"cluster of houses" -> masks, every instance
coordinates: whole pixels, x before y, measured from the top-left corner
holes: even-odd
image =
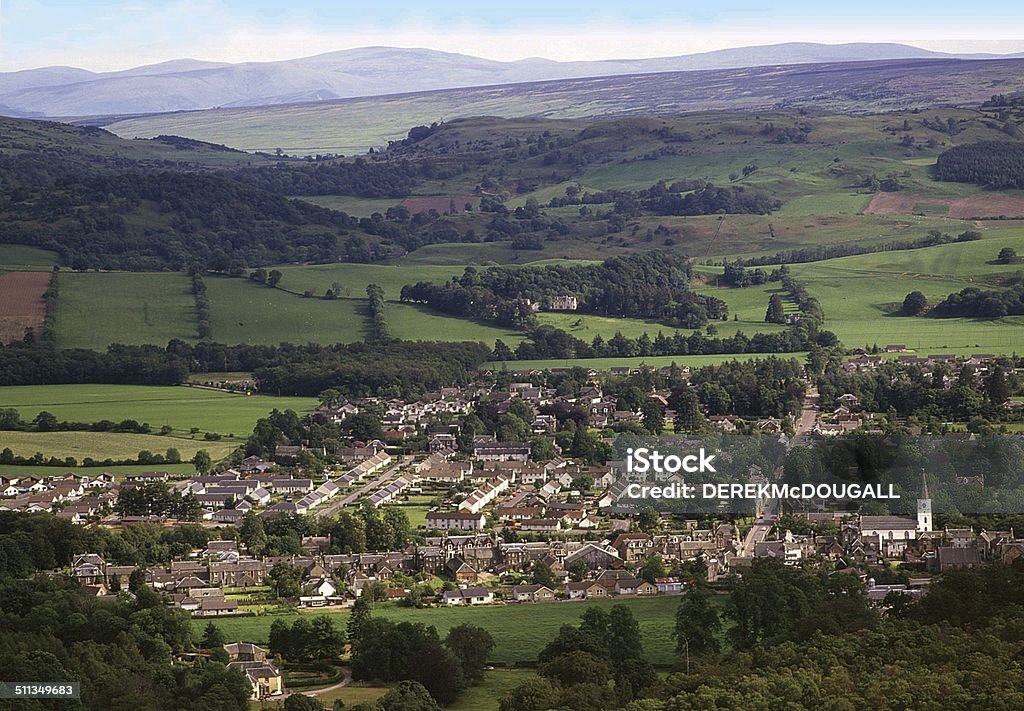
[[[926,377],[930,377],[937,366],[942,365],[957,370],[951,374],[956,376],[961,368],[967,368],[979,377],[986,374],[997,358],[992,354],[974,354],[968,358],[961,360],[954,355],[942,354],[932,354],[921,356],[908,354],[898,355],[894,361],[877,354],[869,354],[862,349],[855,349],[854,354],[843,366],[844,371],[848,373],[868,372],[876,369],[885,363],[892,362],[908,366],[912,365],[919,366]],[[887,345],[884,351],[888,354],[904,354],[907,349],[902,345]]]

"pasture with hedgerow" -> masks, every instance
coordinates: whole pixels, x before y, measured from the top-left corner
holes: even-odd
[[[1020,330],[1013,314],[993,320],[901,317],[897,307],[907,293],[921,290],[932,304],[965,287],[1007,288],[1018,268],[995,260],[1003,246],[1023,250],[1024,197],[1010,180],[1021,152],[1007,149],[996,177],[972,174],[969,167],[1002,144],[1015,146],[1017,113],[989,106],[991,100],[962,106],[870,113],[870,106],[853,106],[845,113],[809,109],[712,112],[638,118],[550,119],[465,118],[434,125],[371,155],[315,161],[220,151],[196,141],[174,170],[159,177],[165,199],[145,195],[152,158],[167,142],[119,139],[96,129],[38,129],[27,142],[29,122],[10,121],[6,155],[35,162],[45,172],[47,144],[79,131],[75,181],[61,195],[74,202],[91,183],[122,180],[120,171],[90,167],[115,145],[142,180],[135,203],[97,207],[119,223],[85,243],[60,234],[79,230],[74,214],[50,217],[16,202],[4,217],[19,243],[0,248],[0,262],[20,271],[28,247],[45,248],[59,256],[46,326],[58,347],[103,349],[114,343],[166,345],[170,339],[231,344],[352,343],[367,338],[366,285],[382,286],[392,337],[414,340],[501,341],[512,349],[529,336],[529,328],[445,313],[427,304],[402,301],[402,288],[419,281],[443,283],[471,267],[532,268],[589,263],[656,250],[683,256],[694,264],[693,288],[730,304],[727,320],[712,325],[719,335],[766,333],[785,327],[764,322],[764,310],[777,284],[738,287],[719,280],[723,262],[752,263],[766,269],[786,263],[822,305],[825,326],[851,348],[895,340],[934,353],[1014,352]],[[541,311],[536,320],[585,340],[675,332],[681,327],[648,319]],[[201,330],[190,273],[199,270],[206,287],[205,329]],[[34,307],[26,302],[24,317],[5,316],[9,341],[24,333]],[[187,219],[177,215],[196,190],[222,194],[216,205],[191,202]],[[347,212],[331,209],[330,195],[351,196]],[[274,284],[257,274],[278,271]]]

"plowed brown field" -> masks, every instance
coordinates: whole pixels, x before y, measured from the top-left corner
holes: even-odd
[[[29,327],[38,333],[44,325],[45,313],[45,293],[50,283],[52,274],[48,272],[14,272],[0,273],[0,342],[8,343],[22,339]]]

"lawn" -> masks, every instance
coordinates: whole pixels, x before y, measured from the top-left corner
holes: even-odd
[[[532,370],[541,370],[559,368],[579,367],[598,370],[607,370],[613,367],[639,367],[643,366],[656,367],[670,366],[674,363],[680,366],[686,365],[692,368],[714,365],[733,360],[743,361],[771,357],[804,360],[806,353],[798,352],[793,353],[763,354],[730,354],[682,356],[622,357],[579,359],[557,359],[506,361],[502,362],[489,362],[480,367],[485,369]]]
[[[64,348],[88,348],[102,350],[112,343],[165,345],[171,339],[195,340],[197,336],[194,299],[187,275],[175,273],[136,273],[120,272],[86,273],[60,272],[57,282],[59,291],[56,310],[55,327],[58,344]]]
[[[672,636],[675,613],[681,598],[676,596],[585,602],[563,602],[539,604],[485,606],[472,608],[442,608],[412,609],[379,602],[374,614],[397,622],[407,621],[435,626],[442,637],[451,627],[465,623],[479,625],[491,633],[495,641],[495,648],[488,662],[507,665],[534,661],[541,650],[555,635],[562,624],[578,624],[580,617],[590,604],[608,609],[617,602],[625,603],[639,622],[647,656],[655,665],[668,666],[675,662],[674,643]],[[246,641],[266,643],[271,623],[276,619],[293,620],[300,614],[295,610],[281,613],[213,620],[224,632],[228,641]],[[325,614],[347,617],[348,612],[319,609],[301,613],[310,615]],[[193,624],[199,632],[209,620],[194,620]]]
[[[396,505],[391,508],[396,508],[405,514],[412,528],[420,528],[425,527],[425,523],[426,515],[429,509],[427,502],[436,498],[435,497],[422,497],[421,502],[417,503],[413,502]]]
[[[5,448],[10,448],[16,456],[30,457],[40,451],[46,458],[53,457],[63,458],[74,457],[80,462],[86,457],[98,460],[110,458],[115,460],[135,459],[139,452],[144,450],[163,455],[169,447],[177,449],[182,459],[186,461],[192,458],[196,452],[203,449],[207,450],[215,461],[224,457],[239,445],[240,441],[204,441],[201,437],[194,439],[183,437],[122,433],[96,432],[22,432],[6,431],[0,434],[0,444]]]
[[[517,687],[535,677],[535,672],[522,669],[496,669],[486,672],[483,681],[478,685],[467,688],[455,703],[445,708],[449,711],[498,711],[500,700]]]
[[[276,408],[308,412],[316,405],[315,399],[256,395],[252,396],[184,386],[80,385],[15,386],[0,387],[0,403],[18,410],[23,420],[30,421],[41,411],[48,411],[61,420],[84,422],[107,420],[118,422],[125,419],[147,422],[157,431],[164,425],[172,426],[175,435],[189,434],[191,427],[198,427],[200,433],[215,432],[223,435],[248,436],[257,420]]]

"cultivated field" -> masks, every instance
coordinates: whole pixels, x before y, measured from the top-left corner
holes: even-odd
[[[44,325],[46,313],[46,304],[44,296],[53,275],[49,272],[14,271],[4,273],[0,271],[0,343],[8,343],[22,339],[29,328],[38,334]]]
[[[165,425],[171,426],[175,435],[189,435],[192,427],[199,428],[199,439],[206,432],[215,432],[223,435],[248,436],[257,420],[276,408],[307,412],[317,404],[312,398],[278,397],[265,395],[249,396],[193,387],[172,387],[117,385],[45,385],[0,387],[0,404],[18,410],[23,420],[30,421],[41,411],[51,412],[60,420],[80,422],[135,420],[141,423],[148,422],[156,431]],[[0,433],[1,441],[6,433]]]
[[[467,204],[475,209],[478,205],[480,198],[471,194],[456,194],[454,195],[422,196],[415,196],[404,199],[400,204],[412,214],[433,210],[440,214],[456,214],[464,212]]]
[[[364,301],[352,299],[325,300],[320,298],[305,298],[243,279],[211,277],[206,279],[214,342],[232,344],[241,343],[275,345],[283,342],[300,343],[346,343],[364,340],[366,325]]]
[[[136,273],[120,272],[86,273],[62,272],[58,276],[59,297],[57,303],[55,329],[58,342],[64,348],[80,347],[102,350],[112,343],[165,345],[171,339],[195,340],[197,336],[194,299],[188,276],[176,273]]]
[[[985,239],[969,243],[945,245],[917,250],[862,255],[792,266],[792,272],[822,304],[826,318],[825,327],[835,332],[847,347],[877,344],[899,343],[922,352],[968,354],[973,352],[1002,353],[1019,352],[1024,345],[1024,317],[1009,317],[997,320],[911,318],[894,315],[908,292],[918,290],[925,294],[930,303],[936,303],[949,294],[968,287],[992,288],[994,280],[1014,275],[1021,266],[995,264],[995,257],[1002,246],[1024,249],[1024,230],[1000,224],[999,228],[984,231]]]
[[[991,218],[1017,218],[1024,217],[1024,196],[1012,194],[1000,194],[984,193],[958,198],[882,192],[874,196],[864,213],[870,215],[908,215],[912,214],[947,217],[967,220]]]

